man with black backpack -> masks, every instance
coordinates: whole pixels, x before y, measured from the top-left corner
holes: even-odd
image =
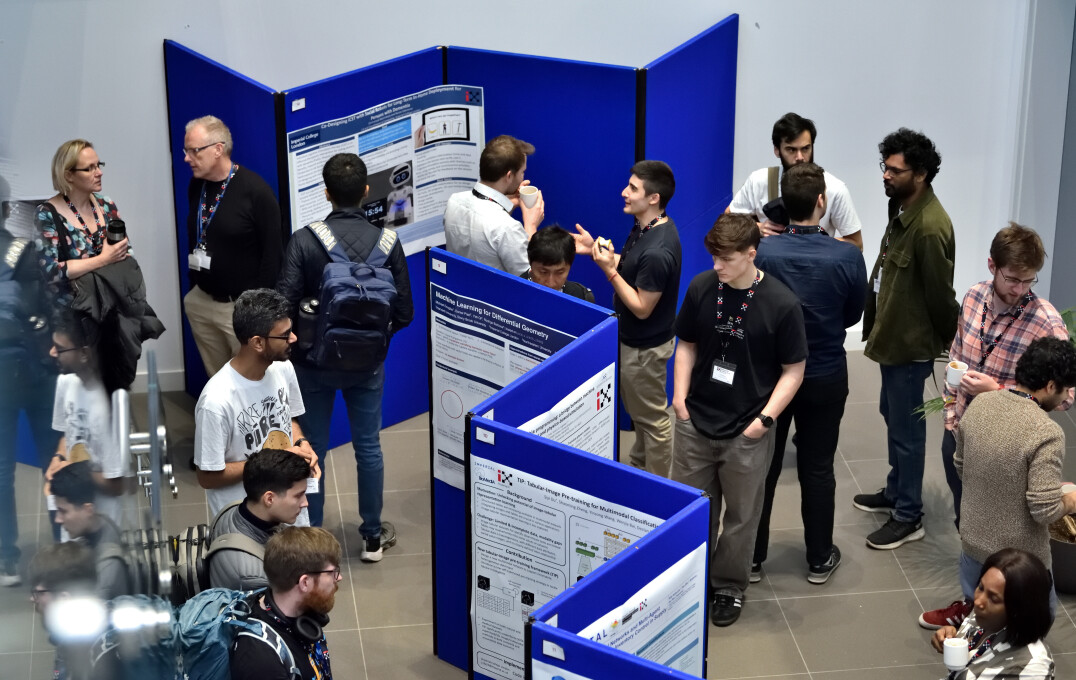
[[[284,269],[276,288],[291,303],[300,333],[293,362],[307,411],[298,419],[323,468],[329,444],[329,427],[337,390],[341,391],[348,410],[358,475],[359,511],[362,521],[359,530],[364,542],[360,557],[367,562],[381,561],[382,551],[396,543],[395,527],[382,520],[384,468],[379,436],[384,378],[384,361],[392,335],[409,324],[415,316],[404,250],[394,231],[373,226],[366,220],[361,204],[368,192],[366,165],[355,153],[340,153],[329,159],[323,168],[326,196],[334,209],[324,220],[295,231],[287,247]],[[309,495],[309,513],[312,526],[322,525],[324,498],[322,492]]]

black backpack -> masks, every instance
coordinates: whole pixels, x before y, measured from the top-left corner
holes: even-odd
[[[392,333],[391,314],[397,295],[394,279],[385,263],[397,239],[396,231],[383,228],[378,242],[365,262],[351,262],[326,222],[319,221],[308,225],[331,259],[324,267],[319,292],[318,316],[313,346],[308,356],[318,368],[339,371],[362,371],[375,369],[385,359]]]

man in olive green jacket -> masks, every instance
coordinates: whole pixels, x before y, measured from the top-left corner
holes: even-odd
[[[953,340],[960,310],[953,285],[955,242],[951,220],[930,186],[940,167],[941,158],[930,139],[904,127],[887,136],[879,146],[885,191],[889,200],[889,222],[870,278],[864,318],[865,355],[880,364],[881,378],[880,410],[888,429],[889,472],[885,487],[872,494],[861,494],[854,497],[854,505],[861,510],[889,514],[887,523],[867,537],[867,546],[877,549],[893,549],[926,535],[922,526],[922,484],[925,456],[926,422],[912,411],[923,401],[923,384],[933,369],[933,360]]]

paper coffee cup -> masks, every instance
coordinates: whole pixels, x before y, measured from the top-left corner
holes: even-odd
[[[959,637],[953,637],[944,640],[943,647],[943,664],[951,671],[958,671],[964,669],[967,665],[970,659],[970,653],[967,639]]]
[[[1076,491],[1076,484],[1069,482],[1067,482],[1062,485],[1061,490],[1062,494],[1067,494]]]
[[[966,373],[968,369],[968,364],[960,361],[951,361],[947,364],[946,373],[946,382],[952,389],[958,387],[962,378]]]
[[[526,185],[519,188],[520,200],[527,208],[533,208],[537,200],[539,191],[534,185]]]

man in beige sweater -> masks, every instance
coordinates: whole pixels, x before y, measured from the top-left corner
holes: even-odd
[[[1005,547],[1024,549],[1051,566],[1048,525],[1067,513],[1076,514],[1076,491],[1065,494],[1061,491],[1066,439],[1060,426],[1046,413],[1057,407],[1076,383],[1076,348],[1069,341],[1044,336],[1032,342],[1017,363],[1014,387],[981,394],[968,406],[956,432],[955,467],[962,480],[960,581],[965,599],[972,599],[986,557]],[[1057,597],[1052,595],[1052,609]]]

